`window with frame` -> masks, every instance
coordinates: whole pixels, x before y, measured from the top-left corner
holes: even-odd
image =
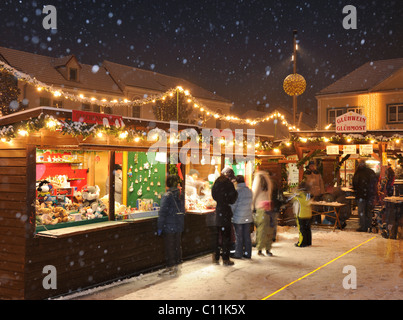
[[[78,81],[78,72],[77,68],[69,68],[69,80],[74,81]]]
[[[132,117],[136,118],[140,118],[141,114],[140,110],[140,106],[132,106]]]
[[[388,123],[398,123],[403,122],[403,104],[397,104],[393,105],[389,105],[387,106],[387,110],[388,116],[387,114]]]
[[[94,104],[92,105],[93,107],[93,112],[95,112],[100,113],[101,109],[101,106],[99,105]]]
[[[328,123],[334,125],[335,125],[336,118],[340,116],[345,112],[344,109],[328,109]]]
[[[362,114],[362,110],[364,110],[360,107],[350,107],[352,108],[347,108],[347,112],[353,112],[359,114],[363,115]]]
[[[103,106],[101,112],[101,113],[108,114],[112,114],[112,108],[107,106]]]
[[[63,100],[53,100],[53,107],[59,108],[63,107]]]
[[[222,120],[220,119],[216,119],[216,127],[217,129],[221,129],[222,127]],[[222,111],[223,110],[219,109],[217,110],[217,114],[222,115]]]
[[[91,111],[91,106],[92,105],[83,103],[81,107],[81,110],[84,111]]]
[[[40,100],[39,105],[41,106],[45,106],[50,107],[51,103],[51,100],[48,98],[44,97],[40,97]]]

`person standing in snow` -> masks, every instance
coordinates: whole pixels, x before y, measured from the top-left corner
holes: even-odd
[[[353,177],[353,188],[355,191],[358,208],[359,222],[360,227],[356,231],[363,232],[367,232],[371,226],[372,218],[372,212],[373,206],[377,193],[377,178],[375,172],[371,169],[367,167],[365,161],[361,160],[355,173]]]
[[[253,222],[252,209],[252,199],[253,195],[251,190],[246,186],[244,176],[238,175],[236,177],[238,197],[235,203],[231,206],[233,213],[232,222],[234,226],[235,230],[236,239],[235,248],[235,253],[233,258],[237,259],[241,259],[243,257],[250,259],[251,257],[252,246],[250,232],[250,227]]]
[[[394,190],[395,173],[393,169],[392,168],[391,163],[388,163],[388,165],[385,173],[386,177],[386,194],[388,197],[393,196]]]
[[[168,175],[166,182],[167,191],[163,196],[161,200],[159,213],[157,222],[158,230],[158,236],[162,235],[164,238],[164,243],[166,262],[166,268],[160,275],[166,275],[175,276],[178,270],[178,266],[182,261],[182,255],[181,236],[184,229],[184,214],[185,210],[178,186],[179,177],[176,175]]]
[[[284,203],[284,197],[282,189],[279,185],[275,178],[275,173],[269,172],[269,174],[272,184],[272,208],[274,219],[274,227],[273,242],[277,241],[276,240],[278,222],[278,218],[281,210],[281,207]]]
[[[296,194],[293,200],[293,209],[296,219],[299,232],[299,236],[298,241],[294,246],[300,247],[304,247],[312,245],[311,221],[312,215],[312,211],[310,203],[310,195],[308,191],[309,187],[307,186],[306,182],[301,182],[299,186]]]
[[[215,224],[217,232],[215,246],[213,256],[213,262],[218,264],[220,257],[220,248],[222,248],[222,254],[223,264],[229,266],[235,264],[230,259],[231,233],[232,227],[231,219],[233,215],[230,205],[236,202],[238,194],[232,182],[235,178],[234,171],[228,167],[222,170],[220,177],[217,178],[213,185],[211,193],[213,198],[217,203],[216,208],[216,218]],[[220,240],[221,238],[222,246],[220,246]]]
[[[254,212],[256,212],[255,218],[256,232],[256,247],[258,250],[258,255],[263,256],[262,250],[265,249],[268,256],[272,256],[271,249],[273,241],[275,222],[275,217],[272,205],[272,182],[267,172],[261,171],[257,171],[254,178],[252,186],[253,197],[252,202],[252,208]]]
[[[310,161],[304,173],[304,179],[312,197],[314,201],[321,201],[324,193],[325,193],[325,191],[323,179],[320,173],[317,169],[314,161]],[[315,223],[321,223],[321,217],[322,216],[318,215],[313,217]],[[316,211],[320,210],[318,207]]]

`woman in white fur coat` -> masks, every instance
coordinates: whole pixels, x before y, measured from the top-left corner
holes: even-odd
[[[252,202],[252,210],[256,213],[254,222],[256,226],[256,247],[258,250],[258,255],[264,256],[262,250],[266,249],[266,255],[272,256],[271,250],[275,225],[274,222],[274,216],[272,213],[272,191],[273,185],[268,173],[263,171],[257,171],[255,174],[252,186],[253,197]]]

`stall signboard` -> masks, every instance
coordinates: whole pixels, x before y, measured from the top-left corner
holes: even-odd
[[[339,155],[339,146],[337,145],[333,146],[328,146],[326,147],[327,155]]]
[[[75,122],[83,122],[89,124],[101,124],[105,126],[109,126],[113,125],[117,127],[124,127],[123,119],[122,116],[118,116],[114,115],[91,112],[87,112],[78,110],[73,110],[72,113],[72,120]]]
[[[291,163],[291,162],[287,164],[288,180],[288,185],[291,187],[297,186],[299,182],[299,170],[297,166],[298,156],[296,155],[292,155],[287,157],[287,160],[293,160],[297,161],[295,163]]]
[[[336,118],[336,133],[362,133],[367,131],[367,121],[366,117],[357,113],[352,112],[348,112],[348,113],[342,115]]]
[[[343,155],[345,155],[349,154],[353,155],[357,153],[356,146],[357,145],[344,145],[343,148]]]
[[[360,155],[364,156],[369,155],[371,155],[373,152],[373,145],[371,144],[367,145],[359,145],[359,151]]]

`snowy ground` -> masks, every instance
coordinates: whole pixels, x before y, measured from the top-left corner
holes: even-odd
[[[315,300],[386,299],[403,299],[403,241],[383,239],[379,234],[359,233],[354,231],[357,226],[354,220],[349,221],[347,230],[342,231],[319,227],[313,227],[313,246],[305,248],[294,247],[298,233],[295,227],[279,227],[278,238],[272,247],[273,257],[260,257],[254,249],[251,260],[235,260],[235,266],[212,265],[210,255],[184,262],[179,275],[172,278],[160,278],[157,271],[66,296],[60,299],[79,300],[256,300],[263,299],[274,293],[268,299],[288,300],[303,299]],[[350,265],[356,268],[356,289],[344,289],[343,278],[354,275],[350,272],[343,274],[343,268]],[[361,244],[362,245],[348,253],[348,251]],[[276,293],[275,292],[287,285],[287,287]]]

